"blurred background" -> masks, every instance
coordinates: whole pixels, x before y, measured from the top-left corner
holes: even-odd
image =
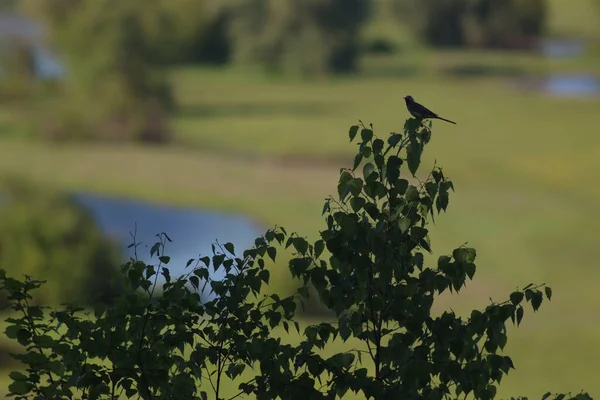
[[[0,0],[0,268],[49,280],[38,300],[57,304],[70,299],[85,302],[116,289],[107,283],[119,264],[134,252],[126,247],[135,239],[139,258],[150,262],[149,250],[160,231],[174,239],[166,247],[174,276],[183,273],[187,260],[209,252],[213,240],[233,242],[240,251],[252,245],[254,238],[275,224],[315,240],[324,223],[320,214],[325,196],[335,193],[339,167],[349,166],[356,147],[348,144],[347,129],[359,119],[372,124],[380,137],[401,129],[408,115],[402,98],[408,94],[458,125],[434,122],[433,139],[426,150],[423,173],[437,161],[457,187],[446,215],[439,217],[431,239],[436,258],[467,242],[478,250],[478,274],[461,296],[444,296],[436,307],[467,311],[507,297],[514,288],[546,281],[554,290],[553,300],[511,332],[506,350],[517,366],[503,382],[498,395],[540,396],[547,391],[600,393],[600,302],[597,239],[600,163],[600,0]],[[288,277],[286,254],[272,267],[272,290],[282,294],[292,293],[297,284]],[[0,388],[6,388],[14,343],[0,340]],[[321,318],[308,312],[303,319]]]

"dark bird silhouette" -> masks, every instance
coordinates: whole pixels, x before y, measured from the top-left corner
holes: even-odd
[[[409,95],[404,97],[406,104],[408,110],[413,117],[420,119],[427,119],[425,118],[434,119],[439,119],[456,125],[456,122],[443,118],[439,116],[424,106],[414,101],[412,96]]]

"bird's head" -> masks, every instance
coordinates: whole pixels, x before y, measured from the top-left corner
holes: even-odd
[[[404,97],[405,101],[408,103],[410,103],[414,101],[413,97],[409,95],[408,95]]]

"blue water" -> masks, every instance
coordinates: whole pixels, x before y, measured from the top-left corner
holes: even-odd
[[[159,260],[150,257],[150,249],[157,240],[156,234],[165,232],[173,242],[167,242],[165,252],[171,259],[168,265],[172,278],[188,273],[193,265],[186,269],[186,264],[189,259],[207,255],[212,258],[211,244],[217,240],[222,244],[229,242],[235,245],[236,255],[241,256],[244,250],[252,247],[255,239],[263,234],[264,230],[257,224],[244,216],[198,209],[167,206],[126,199],[101,196],[94,194],[80,192],[74,194],[75,199],[90,210],[96,221],[104,233],[118,240],[126,257],[135,257],[134,248],[127,248],[133,241],[131,235],[137,228],[136,243],[142,243],[137,248],[137,259],[156,266]],[[216,273],[212,277],[218,279],[224,275]],[[160,276],[159,282],[165,282]]]
[[[596,96],[600,96],[600,78],[594,75],[582,74],[564,74],[560,75],[554,75],[545,79],[542,84],[542,90],[553,95],[562,96],[576,96],[581,97]]]

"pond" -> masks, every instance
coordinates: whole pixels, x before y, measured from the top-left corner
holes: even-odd
[[[522,90],[531,90],[540,91],[554,96],[569,97],[589,97],[600,96],[600,77],[590,74],[564,73],[562,74],[555,74],[544,77],[524,77],[517,80],[517,86]]]
[[[147,263],[157,265],[158,259],[150,257],[150,249],[157,240],[156,234],[165,232],[173,242],[167,242],[164,254],[171,257],[168,267],[173,278],[189,272],[192,266],[186,269],[186,264],[190,258],[198,259],[198,256],[212,256],[211,245],[217,240],[222,244],[229,242],[235,245],[236,255],[241,255],[243,251],[254,245],[254,240],[266,232],[257,223],[246,217],[239,215],[200,209],[176,207],[149,203],[135,200],[102,196],[85,192],[78,192],[73,194],[76,201],[88,208],[102,231],[107,235],[118,240],[121,244],[124,254],[128,257],[135,257],[135,249],[127,247],[133,242],[132,235],[137,229],[136,242],[142,244],[136,248],[138,259]],[[158,282],[165,282],[161,275]],[[223,275],[213,275],[213,278],[219,278]]]

